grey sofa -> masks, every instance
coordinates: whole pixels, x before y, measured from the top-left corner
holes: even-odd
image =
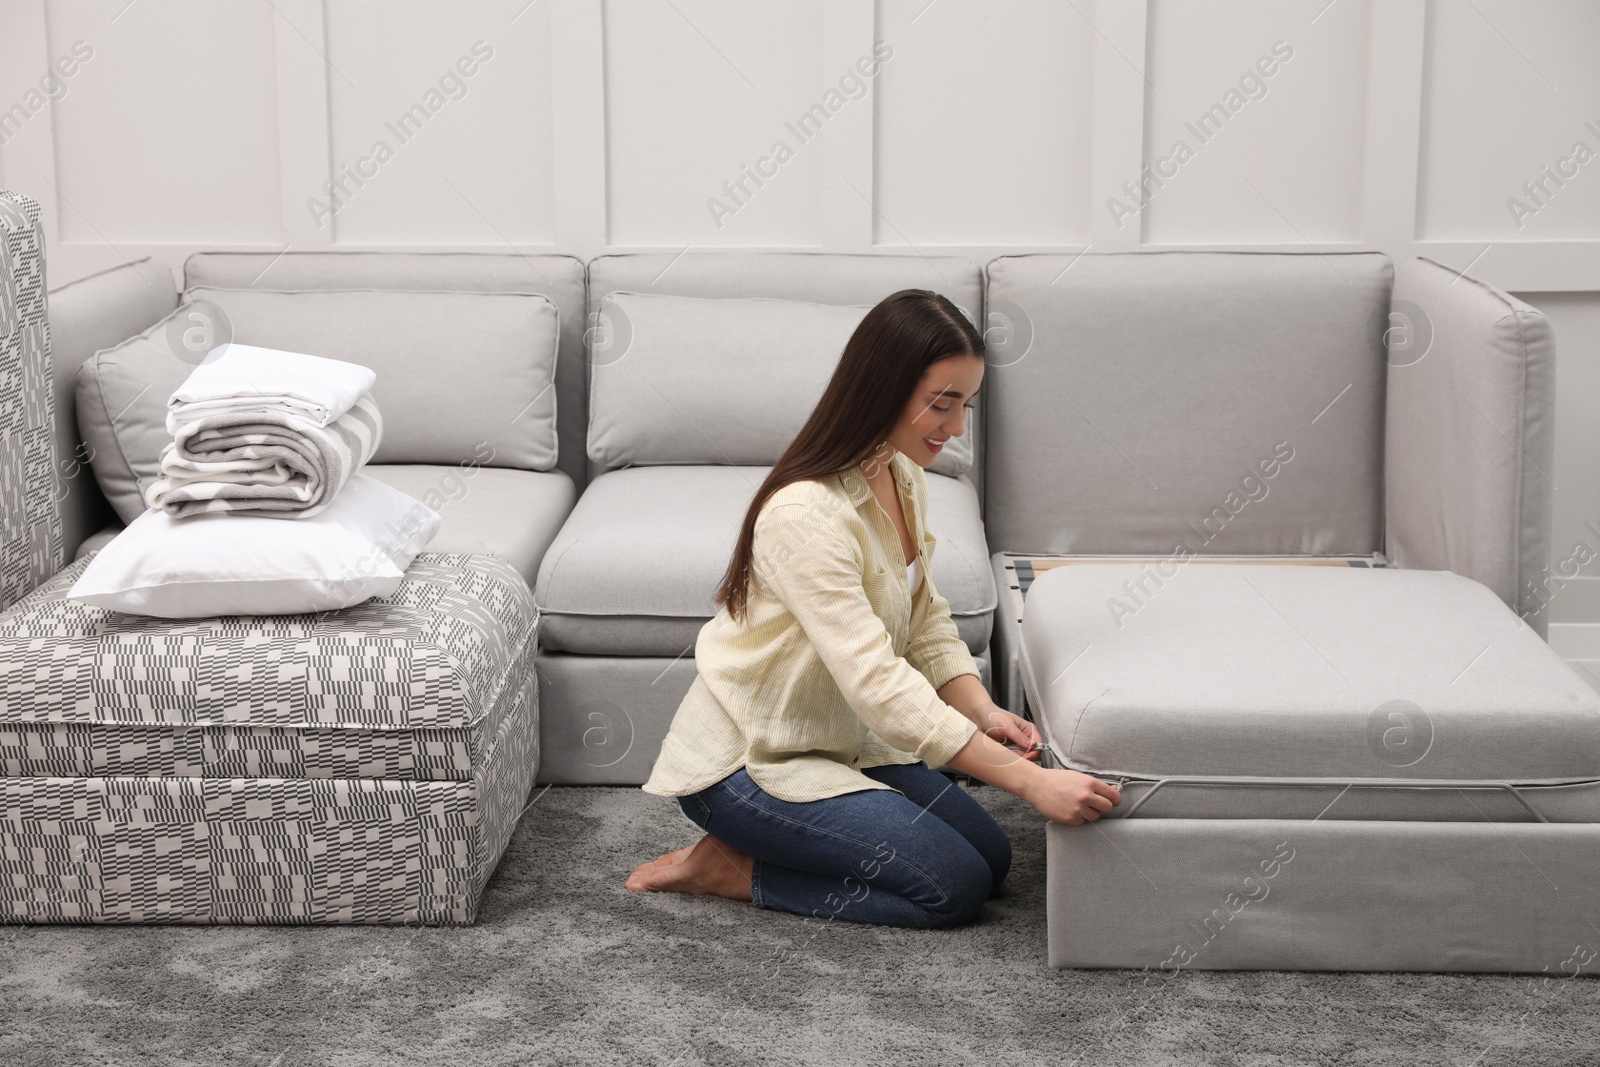
[[[652,296],[727,301],[769,299],[860,309],[905,286],[941,290],[987,328],[990,368],[967,439],[930,471],[930,525],[940,532],[935,577],[996,698],[1041,723],[1055,761],[1123,779],[1131,808],[1091,828],[1049,826],[1051,962],[1061,966],[1236,966],[1530,969],[1576,914],[1565,897],[1521,911],[1538,951],[1509,951],[1507,938],[1398,940],[1356,903],[1329,906],[1349,870],[1414,870],[1420,883],[1375,874],[1349,884],[1406,912],[1437,886],[1448,923],[1480,929],[1491,913],[1468,910],[1470,848],[1523,831],[1542,868],[1590,879],[1587,819],[1596,701],[1546,647],[1539,576],[1550,545],[1550,496],[1539,482],[1552,453],[1553,341],[1540,314],[1473,280],[1419,260],[1396,272],[1386,256],[1193,253],[1002,257],[984,269],[958,258],[807,253],[668,253],[601,257],[586,266],[561,256],[354,253],[200,254],[186,264],[185,289],[247,313],[250,290],[517,293],[546,297],[559,308],[554,461],[483,465],[443,500],[439,553],[504,559],[529,586],[538,611],[538,782],[633,785],[644,781],[675,708],[694,677],[693,646],[732,546],[736,524],[796,409],[739,370],[735,426],[697,423],[695,400],[651,380],[636,326],[618,311]],[[1361,556],[1388,595],[1341,619],[1357,658],[1410,649],[1372,610],[1415,622],[1420,655],[1444,605],[1466,605],[1458,633],[1503,635],[1513,659],[1435,723],[1443,745],[1473,745],[1472,715],[1527,713],[1529,743],[1498,765],[1521,777],[1482,801],[1482,827],[1439,814],[1455,780],[1434,776],[1431,792],[1391,783],[1322,814],[1298,791],[1292,810],[1240,778],[1318,777],[1392,779],[1397,765],[1362,696],[1331,719],[1254,747],[1246,734],[1207,748],[1207,724],[1157,667],[1196,632],[1198,656],[1234,654],[1283,701],[1297,700],[1315,660],[1283,655],[1294,621],[1244,613],[1213,622],[1178,588],[1152,597],[1143,563],[1063,567],[1034,582],[1026,613],[1015,612],[1006,554],[1166,557],[1183,541],[1197,557],[1231,555],[1308,564]],[[170,314],[179,297],[144,260],[52,293],[57,401],[73,396],[78,365]],[[1302,894],[1291,907],[1224,909],[1229,935],[1188,958],[1162,943],[1171,920],[1212,928],[1236,870],[1217,855],[1256,865],[1242,873],[1267,886],[1255,845],[1287,828],[1346,835],[1317,857],[1268,852],[1275,893],[1300,877]],[[67,554],[83,559],[118,528],[84,459],[69,400],[56,426]],[[1211,594],[1225,601],[1262,573],[1282,571],[1308,609],[1342,602],[1349,581],[1325,566],[1227,569],[1218,563]],[[381,454],[369,472],[413,494],[439,488],[444,463]],[[1203,784],[1146,759],[1155,751],[1227,755]],[[657,412],[612,385],[631,355],[630,381],[659,385]],[[837,348],[782,349],[806,373],[827,372]],[[1189,695],[1226,704],[1242,677],[1224,673]],[[1098,640],[1123,654],[1109,666],[1076,656]],[[1105,602],[1130,597],[1128,626],[1108,628]],[[1176,895],[1148,894],[1145,876],[1159,865]],[[1372,660],[1373,676],[1404,677],[1404,663]],[[1556,789],[1530,807],[1526,786],[1543,778]],[[1491,705],[1525,681],[1526,706]],[[1520,875],[1508,866],[1491,889],[1503,896]],[[1295,940],[1297,915],[1316,936]],[[1350,745],[1377,763],[1350,763]],[[1340,950],[1336,923],[1353,932]]]
[[[1555,353],[1549,322],[1532,307],[1427,260],[1394,268],[1383,254],[1260,255],[1199,253],[1004,257],[988,267],[988,300],[1026,326],[989,372],[988,529],[992,545],[1036,553],[1147,555],[1147,561],[1055,566],[1032,580],[1020,626],[1005,618],[997,644],[1016,659],[1027,702],[1058,763],[1119,781],[1125,803],[1092,829],[1049,824],[1049,958],[1054,966],[1146,968],[1167,977],[1187,968],[1521,971],[1570,970],[1575,945],[1592,943],[1600,836],[1600,696],[1546,645],[1542,581],[1549,552]]]

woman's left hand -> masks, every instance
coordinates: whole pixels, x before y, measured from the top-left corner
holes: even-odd
[[[1015,744],[1023,758],[1037,761],[1040,755],[1038,746],[1043,741],[1035,725],[1023,718],[992,703],[976,713],[977,722],[986,735],[1002,744]]]

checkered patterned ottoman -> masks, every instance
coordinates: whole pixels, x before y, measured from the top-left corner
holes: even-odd
[[[74,563],[0,616],[0,917],[31,922],[348,923],[472,923],[482,891],[522,811],[537,770],[539,730],[535,671],[537,615],[526,581],[499,556],[424,553],[416,558],[396,592],[350,608],[316,614],[222,617],[176,621],[118,613],[64,599],[92,555]]]

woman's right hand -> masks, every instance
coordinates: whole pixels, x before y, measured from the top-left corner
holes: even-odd
[[[1121,803],[1121,794],[1114,785],[1092,775],[1068,769],[1039,767],[1031,777],[1022,798],[1049,819],[1069,825],[1079,825],[1087,821],[1095,821]]]

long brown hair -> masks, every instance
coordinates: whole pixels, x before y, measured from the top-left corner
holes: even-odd
[[[981,333],[947,297],[929,290],[905,289],[889,295],[867,312],[847,342],[832,377],[810,416],[754,495],[743,522],[733,556],[714,601],[725,605],[736,622],[745,616],[755,523],[767,498],[791,482],[830,476],[868,459],[889,434],[929,365],[955,355],[986,356]]]

